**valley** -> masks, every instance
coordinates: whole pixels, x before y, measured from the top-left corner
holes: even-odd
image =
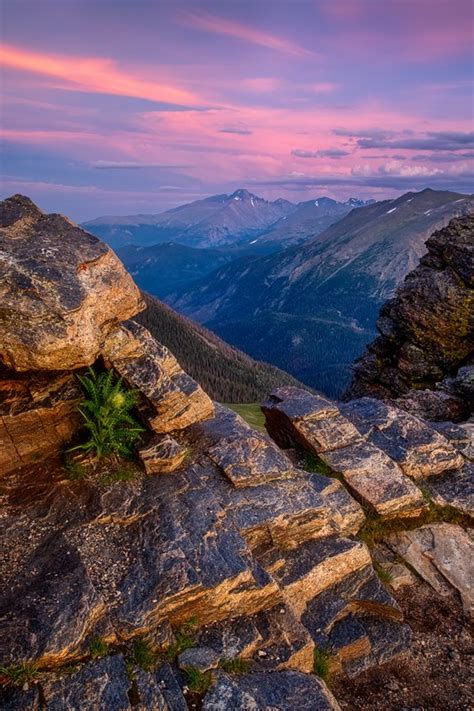
[[[230,195],[217,195],[156,215],[96,219],[84,226],[117,249],[118,254],[141,288],[159,297],[179,312],[210,329],[225,341],[255,358],[273,364],[307,385],[332,397],[340,397],[350,382],[352,364],[375,334],[375,325],[381,303],[391,296],[425,251],[425,241],[434,230],[444,227],[452,217],[464,215],[474,209],[474,196],[459,193],[427,189],[402,195],[394,200],[366,201],[351,199],[344,203],[323,197],[297,204],[282,200],[268,202],[241,188]]]

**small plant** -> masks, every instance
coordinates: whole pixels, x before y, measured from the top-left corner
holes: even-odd
[[[189,689],[196,694],[203,695],[209,688],[212,682],[212,676],[209,671],[203,672],[196,668],[191,667],[186,670],[186,678]]]
[[[374,568],[379,578],[382,582],[386,584],[390,584],[393,580],[393,576],[391,572],[385,567],[376,561],[374,564]]]
[[[156,664],[158,660],[158,654],[153,649],[149,641],[142,637],[140,637],[134,640],[129,658],[127,659],[132,666],[134,665],[139,667],[146,671],[151,670]]]
[[[36,664],[27,662],[25,663],[16,664],[8,666],[0,665],[0,676],[4,676],[8,685],[15,686],[22,686],[37,678],[39,674],[38,668]]]
[[[72,481],[80,481],[84,479],[87,475],[87,468],[82,464],[72,459],[67,459],[63,465],[63,469],[65,473],[67,478]]]
[[[137,395],[135,391],[125,389],[122,383],[122,379],[116,379],[112,371],[97,373],[90,367],[87,375],[78,378],[86,396],[84,403],[79,409],[84,421],[84,427],[88,433],[88,438],[85,442],[70,449],[69,451],[80,450],[95,454],[99,458],[114,455],[131,456],[133,445],[144,430],[133,417],[130,413],[137,401]]]
[[[109,484],[120,481],[131,481],[135,479],[139,470],[132,465],[120,465],[120,463],[115,466],[113,466],[105,473],[100,478],[100,482],[103,484]]]
[[[172,661],[184,651],[194,646],[194,637],[197,625],[197,619],[193,617],[174,631],[175,641],[170,645],[166,651],[166,658],[168,661]]]
[[[330,667],[331,655],[329,650],[315,648],[314,653],[313,671],[315,675],[327,682],[330,676]]]
[[[225,671],[231,674],[246,674],[250,669],[250,661],[242,659],[238,657],[232,658],[222,658],[219,662],[219,666]]]
[[[311,452],[305,452],[303,468],[309,472],[319,473],[326,476],[334,476],[334,471],[321,459]]]
[[[93,659],[98,659],[108,654],[109,649],[109,645],[100,637],[96,637],[91,640],[89,644],[89,651]]]

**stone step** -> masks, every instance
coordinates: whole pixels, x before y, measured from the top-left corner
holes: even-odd
[[[354,572],[371,564],[370,554],[365,544],[360,541],[333,535],[320,539],[309,541],[293,550],[271,549],[257,556],[260,564],[276,581],[281,589],[284,597],[298,616],[302,615],[306,608],[307,603],[324,590],[331,589],[342,580]]]
[[[364,442],[321,454],[321,458],[334,470],[342,475],[345,483],[356,498],[383,518],[408,517],[417,517],[428,507],[420,490],[402,471],[399,466],[380,449],[371,443]]]

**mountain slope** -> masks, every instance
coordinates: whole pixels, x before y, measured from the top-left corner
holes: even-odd
[[[261,401],[275,388],[285,385],[302,385],[290,375],[269,364],[255,361],[247,355],[230,346],[212,333],[176,313],[170,308],[145,292],[143,296],[148,308],[135,318],[175,354],[182,367],[186,369],[212,398],[221,402],[246,403]]]
[[[209,327],[225,339],[257,358],[272,362],[312,386],[337,397],[348,383],[351,363],[374,336],[376,319],[381,303],[392,294],[397,284],[415,267],[425,250],[424,244],[432,232],[445,226],[451,218],[474,211],[474,197],[428,189],[418,193],[408,193],[396,199],[379,202],[355,209],[311,241],[278,253],[226,266],[216,271],[187,293],[174,295],[170,301],[174,307]]]
[[[147,247],[131,245],[118,249],[117,254],[133,277],[136,283],[143,289],[161,298],[174,291],[189,288],[194,280],[201,278],[227,263],[234,257],[219,250],[205,249],[198,249],[174,243],[166,243]]]
[[[296,206],[285,200],[267,201],[241,188],[230,195],[218,195],[184,205],[156,215],[135,215],[123,217],[100,217],[83,225],[87,230],[107,241],[114,249],[129,244],[141,245],[162,243],[171,241],[194,247],[214,247],[233,244],[248,240],[265,231],[280,218],[293,210]]]

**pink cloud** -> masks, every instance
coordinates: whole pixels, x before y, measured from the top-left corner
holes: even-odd
[[[69,89],[75,90],[126,96],[162,102],[190,105],[198,105],[201,101],[200,97],[188,91],[175,86],[149,80],[144,81],[119,68],[114,60],[106,58],[82,57],[73,57],[33,52],[13,46],[3,45],[0,49],[0,64],[13,69],[55,78],[64,82]]]
[[[319,55],[286,39],[238,22],[232,21],[203,12],[182,11],[178,16],[178,22],[188,27],[199,29],[209,33],[218,34],[231,37],[276,51],[302,57],[314,57]]]

